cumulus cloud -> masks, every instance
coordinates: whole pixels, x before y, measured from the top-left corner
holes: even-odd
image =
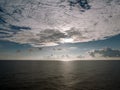
[[[22,44],[29,44],[35,47],[46,46],[50,46],[57,45],[61,43],[67,43],[86,42],[96,40],[106,39],[106,37],[114,36],[115,35],[120,34],[120,24],[119,26],[120,20],[120,8],[120,1],[118,0],[66,0],[12,0],[14,1],[8,0],[0,0],[0,40],[6,40]]]
[[[89,54],[90,56],[95,57],[120,57],[120,50],[113,49],[109,48],[106,48],[102,49],[96,50],[89,52]]]

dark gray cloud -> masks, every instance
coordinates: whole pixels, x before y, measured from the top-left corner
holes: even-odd
[[[58,45],[61,41],[62,38],[66,38],[68,36],[66,34],[58,30],[54,29],[47,29],[40,31],[40,32],[35,34],[29,31],[30,30],[23,31],[25,32],[21,31],[16,34],[16,36],[9,38],[8,39],[8,40],[16,42],[22,44],[27,43],[25,44],[29,44],[35,47],[48,46]]]
[[[65,38],[66,37],[65,33],[63,33],[58,30],[50,29],[46,29],[46,30],[39,32],[41,33],[36,35],[40,36],[40,41],[43,42],[47,42],[45,43],[50,42],[59,42],[61,38]]]
[[[4,19],[4,18],[0,16],[0,24],[4,24],[7,23]]]
[[[85,31],[88,29],[84,29],[72,27],[71,29],[66,31],[67,35],[69,38],[73,38],[75,42],[76,41],[80,41],[79,42],[81,41],[82,43],[83,40],[91,38],[90,37],[89,32],[90,31]],[[88,38],[88,37],[89,37],[89,38]]]
[[[13,30],[31,30],[31,28],[30,27],[20,26],[13,25],[9,25],[10,29]]]
[[[95,50],[90,52],[89,53],[90,56],[95,57],[120,57],[120,50],[108,48],[104,48],[104,49]]]
[[[29,40],[35,44],[39,43],[37,44],[40,45],[41,43],[42,47],[44,45],[48,45],[46,44],[50,45],[48,44],[53,43],[53,45],[56,44],[56,45],[60,43],[61,38],[64,38],[68,36],[64,35],[66,34],[59,31],[60,30],[51,29],[47,29],[43,31],[40,31],[37,35],[36,33],[37,38],[34,38],[33,40],[33,38]]]

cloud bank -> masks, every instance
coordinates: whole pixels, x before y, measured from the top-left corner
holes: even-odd
[[[119,34],[120,34],[120,24],[119,26],[120,20],[120,1],[118,0],[88,0],[90,1],[84,0],[11,0],[0,0],[0,40],[7,40],[13,42],[15,42],[21,44],[29,44],[35,47],[48,46],[58,45],[58,44],[63,43],[67,43],[86,42],[96,40],[107,39],[105,38]]]
[[[107,57],[105,58],[114,57],[120,57],[120,50],[113,49],[109,48],[105,48],[103,49],[96,50],[89,52],[89,54],[90,56],[95,57]]]

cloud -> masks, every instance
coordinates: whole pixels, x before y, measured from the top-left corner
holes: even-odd
[[[109,48],[106,48],[102,49],[96,50],[89,52],[89,54],[90,56],[95,57],[120,57],[120,50],[113,49]]]
[[[120,34],[120,24],[119,26],[120,20],[120,8],[120,4],[119,6],[120,1],[116,0],[89,0],[89,2],[86,0],[34,0],[19,0],[15,1],[7,0],[1,0],[0,3],[0,40],[7,40],[13,42],[15,42],[21,44],[29,44],[35,47],[48,46],[59,45],[57,44],[64,43],[89,42],[90,41],[97,40],[106,39],[106,37],[110,37],[115,35]]]
[[[10,25],[10,28],[13,30],[31,30],[31,28],[30,27],[20,26]]]
[[[57,46],[59,47],[54,47],[53,50],[56,51],[65,51],[63,52],[67,51],[70,52],[68,51],[79,49],[76,47],[61,47]]]
[[[5,39],[11,41],[16,42],[22,44],[29,44],[35,47],[44,46],[50,46],[51,43],[51,46],[56,45],[60,42],[60,39],[66,37],[66,35],[58,30],[48,29],[44,30],[39,32],[40,33],[35,34],[29,31],[23,31],[19,32],[15,35],[13,36],[15,37],[7,38]]]
[[[90,9],[90,5],[88,4],[88,0],[68,0],[70,4],[70,6],[76,6],[74,5],[79,4],[80,7],[81,5],[81,8],[86,9]]]
[[[22,51],[20,50],[16,50],[16,53],[20,53]]]
[[[78,49],[78,47],[68,47],[69,50],[74,50]]]

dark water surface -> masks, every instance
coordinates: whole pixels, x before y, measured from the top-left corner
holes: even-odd
[[[120,90],[120,61],[116,61],[112,60],[114,61],[72,61],[68,62],[60,61],[0,61],[0,90]]]

